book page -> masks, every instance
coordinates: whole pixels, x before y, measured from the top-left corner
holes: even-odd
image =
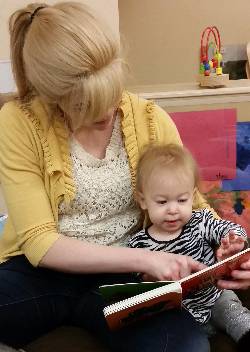
[[[217,280],[224,278],[229,278],[232,271],[238,269],[242,263],[250,259],[250,248],[247,249],[228,258],[224,260],[202,270],[186,277],[180,280],[179,281],[182,287],[183,298],[192,292],[202,289],[211,285],[215,285]]]

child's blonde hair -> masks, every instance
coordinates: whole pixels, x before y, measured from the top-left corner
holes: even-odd
[[[181,177],[186,175],[193,177],[194,182],[194,186],[198,191],[200,181],[199,172],[197,164],[191,153],[184,147],[174,144],[150,144],[145,147],[139,159],[137,167],[136,192],[143,192],[144,187],[153,170],[157,168],[165,168],[176,173]]]
[[[53,106],[59,106],[66,114],[72,127],[76,129],[88,121],[96,121],[104,116],[109,109],[118,105],[123,91],[124,65],[120,55],[120,41],[101,20],[94,15],[87,6],[76,2],[64,2],[51,5],[34,3],[13,13],[9,20],[11,55],[12,65],[19,96],[24,99],[32,90]]]

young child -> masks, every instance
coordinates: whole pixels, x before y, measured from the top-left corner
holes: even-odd
[[[142,209],[147,212],[151,225],[133,236],[129,242],[129,246],[135,248],[144,248],[154,251],[164,251],[179,254],[187,255],[207,265],[212,265],[217,261],[214,251],[216,246],[219,246],[217,258],[221,259],[240,251],[245,247],[247,234],[242,227],[229,221],[215,218],[213,214],[207,209],[192,211],[193,200],[199,187],[199,174],[197,165],[190,152],[186,149],[173,144],[166,145],[155,145],[147,147],[139,160],[137,172],[137,199]],[[236,295],[231,291],[225,290],[224,300],[220,298],[219,317],[215,320],[219,320],[219,326],[225,330],[239,344],[249,338],[250,324],[250,311],[243,307]],[[211,316],[211,310],[223,292],[216,287],[212,286],[194,293],[183,299],[183,305],[201,325],[207,323]]]

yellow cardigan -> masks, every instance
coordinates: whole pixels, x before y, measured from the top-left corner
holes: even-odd
[[[0,111],[0,178],[9,216],[0,241],[0,263],[13,256],[24,254],[33,265],[37,266],[47,251],[60,236],[57,232],[58,216],[58,205],[62,200],[69,202],[74,198],[75,188],[72,176],[72,166],[69,151],[69,132],[63,119],[57,115],[50,119],[48,107],[37,97],[25,104],[17,100],[6,103]],[[174,124],[168,115],[158,106],[153,103],[139,98],[135,95],[124,92],[120,105],[122,130],[125,146],[129,161],[133,186],[135,185],[136,169],[137,162],[140,151],[145,144],[151,141],[156,141],[181,144],[181,140]],[[199,194],[193,208],[207,207],[206,201]]]

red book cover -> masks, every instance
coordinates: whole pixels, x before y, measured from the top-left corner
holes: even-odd
[[[132,306],[125,307],[115,312],[106,315],[106,319],[109,327],[112,330],[116,330],[124,326],[131,324],[149,317],[153,315],[161,312],[165,310],[176,308],[181,308],[182,295],[181,294],[181,289],[178,291],[168,292],[167,294],[157,297],[153,297],[145,301],[139,302]]]
[[[192,292],[202,289],[211,285],[215,285],[219,279],[228,278],[230,277],[233,270],[239,269],[242,263],[250,258],[250,248],[247,249],[232,256],[200,271],[190,275],[180,280],[179,281],[182,287],[182,293],[183,297]]]

